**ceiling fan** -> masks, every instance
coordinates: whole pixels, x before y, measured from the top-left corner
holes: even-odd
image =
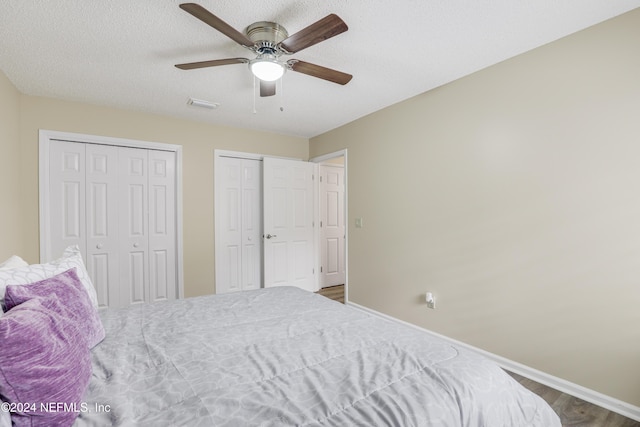
[[[336,14],[331,14],[290,36],[284,27],[274,22],[260,21],[250,25],[245,29],[246,35],[238,31],[200,5],[193,3],[183,3],[179,7],[220,32],[257,55],[255,59],[239,58],[231,58],[179,64],[175,65],[179,69],[188,70],[216,66],[235,64],[248,64],[251,71],[260,81],[260,96],[265,97],[275,95],[276,89],[276,81],[281,78],[286,69],[333,82],[338,84],[345,85],[352,79],[352,75],[296,59],[280,60],[280,56],[293,54],[349,30],[347,26]]]

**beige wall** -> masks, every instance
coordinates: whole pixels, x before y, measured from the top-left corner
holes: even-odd
[[[16,159],[20,159],[19,117],[20,94],[0,70],[0,186],[2,195],[0,199],[0,222],[1,226],[0,243],[0,263],[10,256],[23,250],[23,245],[21,233],[22,227],[22,218],[20,206],[21,195],[20,166]]]
[[[20,213],[24,221],[22,254],[29,262],[37,262],[39,257],[38,215],[38,130],[43,129],[176,144],[183,145],[183,228],[185,297],[214,293],[214,210],[213,177],[214,149],[235,150],[301,158],[308,158],[308,143],[307,139],[217,126],[154,115],[71,102],[21,95],[20,100],[20,141],[22,149],[20,179],[23,197]],[[1,249],[13,251],[11,247],[2,243]]]
[[[311,157],[348,148],[349,299],[640,407],[640,117],[640,9],[383,110],[310,140]],[[437,296],[437,310],[428,310],[421,299],[428,290]],[[356,217],[363,217],[364,228],[353,228]]]

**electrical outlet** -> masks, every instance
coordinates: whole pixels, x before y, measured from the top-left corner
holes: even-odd
[[[428,308],[432,309],[436,309],[435,298],[431,292],[427,292],[425,296],[425,300]]]

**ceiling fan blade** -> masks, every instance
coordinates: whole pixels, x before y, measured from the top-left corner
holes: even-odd
[[[250,61],[245,58],[230,58],[226,59],[212,60],[207,61],[195,62],[190,63],[176,64],[175,66],[183,70],[188,70],[209,67],[242,63],[247,63]]]
[[[238,31],[222,20],[214,15],[206,9],[198,4],[192,3],[179,4],[179,7],[192,15],[225,35],[245,47],[250,47],[254,45],[254,43],[242,33]]]
[[[352,75],[335,70],[299,60],[289,60],[287,63],[292,70],[298,72],[329,81],[339,84],[344,85],[348,83],[352,79]]]
[[[272,96],[276,94],[276,83],[275,81],[271,82],[261,81],[260,82],[260,95],[261,97],[265,97]]]
[[[344,21],[335,14],[331,14],[290,36],[279,43],[279,47],[290,53],[295,53],[323,41],[342,33],[348,30],[348,27]]]

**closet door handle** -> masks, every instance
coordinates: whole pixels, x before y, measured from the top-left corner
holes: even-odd
[[[267,234],[265,237],[267,239],[269,239],[277,237],[276,235]]]
[[[103,248],[103,244],[100,243],[96,245],[97,250],[98,249],[102,249]]]
[[[139,246],[139,242],[138,244],[137,242],[133,244],[134,249],[135,248],[138,248]]]

